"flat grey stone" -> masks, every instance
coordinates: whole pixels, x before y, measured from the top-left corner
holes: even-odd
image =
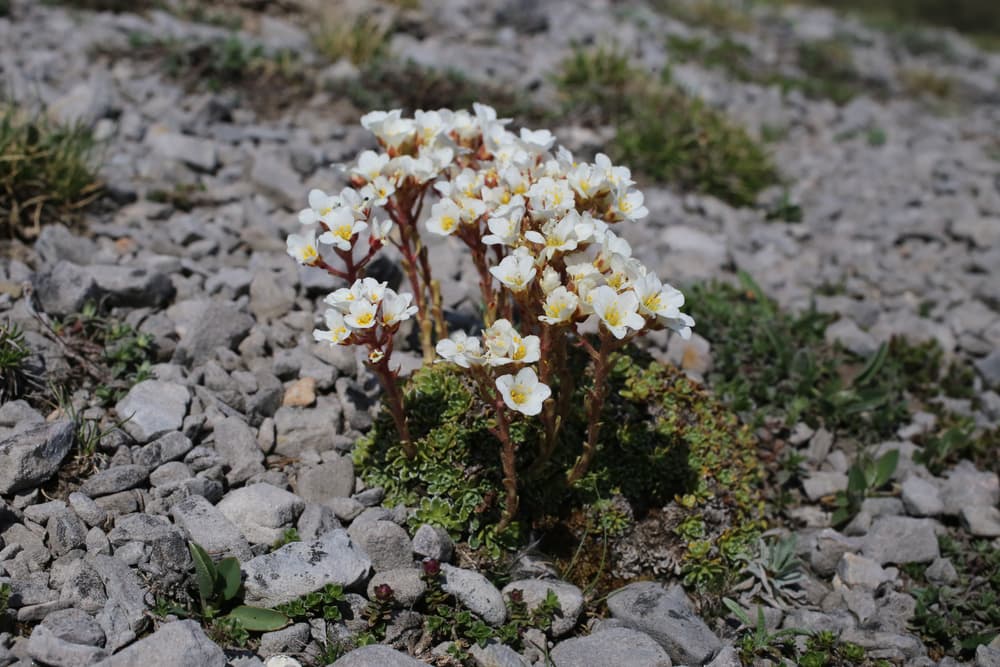
[[[264,471],[263,460],[263,453],[257,445],[256,437],[248,425],[241,419],[234,417],[227,417],[216,423],[214,432],[215,448],[229,467],[226,478],[231,485],[239,484]]]
[[[82,267],[67,261],[63,261],[32,276],[34,296],[42,310],[51,316],[62,317],[80,312],[87,302],[97,302],[100,292],[92,276]]]
[[[160,307],[171,299],[175,291],[174,286],[166,274],[149,270],[140,266],[98,265],[91,265],[86,267],[87,272],[95,282],[102,302],[108,307],[119,306],[132,308],[147,307]]]
[[[502,624],[506,619],[506,608],[503,596],[499,590],[483,575],[473,571],[442,564],[441,571],[443,578],[442,589],[453,596],[465,607],[482,618],[487,623],[494,626]]]
[[[174,363],[186,365],[197,365],[210,360],[218,347],[233,350],[250,331],[254,324],[253,317],[229,302],[211,299],[196,299],[175,304],[167,310],[168,317],[175,322],[175,327],[180,337],[172,359]]]
[[[977,647],[975,659],[975,667],[1000,667],[1000,650],[986,645],[981,645]]]
[[[673,664],[669,655],[659,643],[647,634],[628,628],[611,628],[587,636],[571,638],[557,644],[550,654],[554,667],[608,667],[614,665],[629,665],[629,667],[669,667]]]
[[[848,481],[847,475],[839,472],[828,472],[821,471],[813,473],[803,481],[803,487],[808,497],[811,501],[816,501],[823,497],[835,494],[836,492],[846,490]]]
[[[414,659],[387,646],[375,644],[356,649],[336,660],[330,667],[425,667],[425,663]]]
[[[296,524],[299,535],[304,540],[313,540],[332,530],[339,529],[343,527],[333,510],[329,506],[312,503],[307,503]]]
[[[395,601],[402,607],[411,607],[422,598],[427,588],[422,575],[422,571],[411,567],[377,572],[370,580],[367,587],[367,594],[369,599],[374,599],[377,587],[384,584],[392,589]]]
[[[100,508],[94,500],[85,494],[75,491],[68,496],[69,505],[78,516],[89,526],[96,526],[104,523],[107,518],[107,514],[104,510]]]
[[[988,355],[974,362],[975,367],[988,385],[994,388],[1000,387],[1000,350],[995,350]]]
[[[532,667],[524,658],[511,648],[495,641],[491,641],[485,647],[481,647],[475,642],[469,648],[469,653],[472,657],[477,667]]]
[[[218,510],[230,521],[237,526],[251,544],[273,544],[281,538],[285,529],[292,526],[306,504],[296,495],[267,483],[259,483],[230,491],[217,505]]]
[[[227,661],[223,650],[209,639],[199,624],[191,619],[166,623],[153,633],[98,664],[101,667],[175,667],[181,665],[188,665],[202,667],[225,667]]]
[[[837,574],[844,583],[850,586],[863,586],[873,590],[886,581],[892,581],[895,577],[895,572],[885,570],[875,561],[849,552],[844,554],[837,568]]]
[[[355,484],[355,472],[353,462],[348,456],[341,456],[317,465],[313,465],[301,468],[297,474],[296,491],[302,498],[308,502],[322,503],[332,498],[339,497],[348,497],[353,493]]]
[[[422,524],[415,533],[412,542],[412,549],[415,554],[424,558],[431,558],[443,562],[447,562],[451,560],[453,549],[453,543],[447,531],[440,527],[427,524]]]
[[[941,496],[945,506],[945,513],[954,516],[959,516],[964,508],[978,506],[996,506],[1000,499],[1000,481],[996,473],[979,471],[970,461],[962,461],[946,475],[945,479],[942,483]]]
[[[707,661],[722,645],[719,639],[693,611],[685,593],[678,584],[668,589],[656,582],[637,582],[626,586],[612,593],[607,600],[608,607],[613,617],[622,621],[629,627],[647,633],[661,645],[676,663],[701,664]]]
[[[59,637],[50,629],[44,625],[39,625],[34,628],[27,642],[27,653],[31,658],[51,667],[81,667],[94,664],[107,657],[108,651],[101,647],[71,642]]]
[[[554,592],[560,602],[561,613],[556,615],[552,620],[551,632],[553,637],[560,637],[571,631],[576,625],[583,608],[584,602],[582,591],[574,585],[564,581],[539,579],[519,579],[508,584],[501,590],[505,599],[509,599],[512,590],[520,590],[523,596],[523,600],[529,610],[533,610],[540,606],[546,598],[549,591]]]
[[[188,568],[191,562],[184,532],[164,516],[139,513],[119,517],[114,528],[108,534],[109,542],[117,549],[129,543],[141,543],[149,548],[149,562],[162,569],[183,572]]]
[[[193,448],[193,444],[189,438],[180,431],[173,431],[167,433],[138,449],[133,455],[133,462],[146,467],[151,470],[157,468],[165,463],[181,459]]]
[[[938,486],[923,478],[911,475],[903,482],[901,492],[902,501],[908,513],[913,516],[935,516],[944,512],[944,506]]]
[[[902,564],[913,562],[931,562],[939,556],[939,549],[933,520],[894,516],[885,516],[875,519],[869,532],[864,538],[863,554],[882,565],[889,563]]]
[[[328,584],[337,584],[347,587],[355,586],[369,575],[372,563],[365,554],[353,545],[346,531],[335,530],[312,542],[296,542],[290,543],[271,553],[258,556],[244,564],[246,600],[247,604],[274,606],[290,601],[321,588]]]
[[[116,404],[115,409],[119,417],[127,420],[123,427],[139,444],[144,444],[169,432],[180,430],[190,402],[190,393],[184,385],[156,380],[146,380],[133,386],[126,396]]]
[[[49,548],[55,556],[62,556],[70,551],[84,546],[87,532],[87,527],[81,519],[71,510],[67,508],[51,516],[47,523],[47,535]]]
[[[290,653],[297,654],[303,652],[305,648],[311,641],[311,630],[309,624],[303,622],[293,624],[285,628],[276,631],[263,633],[260,638],[258,651],[262,656],[269,657],[277,654]]]
[[[958,573],[954,566],[948,558],[939,557],[932,562],[925,570],[925,577],[932,583],[939,585],[949,585],[955,583],[958,579]]]
[[[59,638],[72,643],[90,646],[103,646],[105,639],[105,635],[99,624],[87,613],[78,609],[66,609],[50,613],[40,624],[50,630]]]
[[[216,147],[213,141],[204,137],[195,137],[174,132],[162,125],[155,125],[149,128],[146,137],[146,142],[159,157],[184,163],[204,171],[212,171],[216,166],[218,161]]]
[[[228,520],[221,511],[201,495],[193,495],[171,506],[171,514],[178,526],[185,530],[191,541],[201,546],[213,557],[235,556],[241,561],[248,560],[251,556],[250,545],[244,538],[238,527]]]
[[[55,474],[72,446],[74,439],[74,428],[72,422],[64,420],[34,426],[15,434],[0,442],[0,494],[6,495],[18,491],[33,488],[45,482]]]
[[[347,529],[353,541],[371,558],[373,566],[376,572],[387,570],[411,567],[413,563],[410,538],[405,529],[395,523],[386,520],[366,521],[356,521]]]
[[[978,537],[1000,537],[1000,510],[995,507],[979,506],[967,507],[963,509],[961,515],[962,522],[968,529],[971,534]]]
[[[126,564],[112,557],[98,554],[94,554],[86,556],[86,561],[103,584],[106,602],[95,618],[105,633],[106,639],[105,647],[113,651],[133,641],[137,635],[149,622],[146,615],[145,592],[137,576]]]
[[[148,469],[144,466],[133,464],[116,465],[96,473],[85,481],[80,487],[80,492],[92,498],[109,495],[135,488],[146,482],[149,476]]]

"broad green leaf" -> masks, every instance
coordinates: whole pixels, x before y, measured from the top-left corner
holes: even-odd
[[[207,552],[200,546],[193,542],[189,542],[189,549],[195,565],[196,581],[203,608],[212,598],[215,591],[215,584],[218,574],[215,566]]]
[[[858,386],[865,384],[877,376],[883,366],[888,354],[888,344],[882,343],[878,349],[868,361],[865,367],[857,377],[853,380],[853,385]]]
[[[850,512],[845,508],[841,508],[836,510],[833,514],[831,518],[831,522],[833,526],[838,526],[842,524],[847,522],[851,517]]]
[[[221,592],[224,600],[228,601],[234,599],[237,595],[239,591],[241,583],[241,572],[239,562],[236,558],[228,557],[218,563],[217,567],[222,588]]]
[[[227,616],[237,621],[248,631],[267,632],[278,630],[286,626],[289,622],[288,617],[275,610],[242,605],[233,609]]]
[[[863,496],[867,489],[867,482],[862,468],[858,465],[852,465],[848,472],[848,494],[851,495]]]
[[[740,605],[730,598],[723,598],[723,602],[728,609],[736,616],[741,623],[747,627],[752,627],[752,623],[748,615]]]
[[[879,488],[885,485],[889,480],[897,468],[899,457],[899,450],[890,450],[876,461],[876,475],[874,487]]]

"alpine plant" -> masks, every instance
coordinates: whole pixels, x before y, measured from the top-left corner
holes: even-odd
[[[315,340],[332,344],[364,347],[367,362],[380,380],[406,456],[415,456],[392,355],[394,336],[406,320],[415,317],[425,362],[450,362],[470,375],[485,402],[496,412],[494,432],[500,442],[506,500],[501,529],[513,519],[518,508],[516,445],[509,434],[512,419],[539,418],[544,435],[527,468],[534,473],[548,466],[571,401],[554,399],[551,387],[557,380],[561,393],[573,391],[567,351],[574,344],[589,355],[593,383],[587,394],[588,432],[573,465],[565,472],[565,483],[574,484],[586,473],[595,453],[612,352],[651,330],[668,329],[687,339],[695,321],[682,311],[684,296],[632,256],[632,248],[614,229],[650,215],[628,169],[599,153],[592,164],[578,161],[546,130],[512,132],[492,108],[478,103],[470,110],[416,111],[411,119],[398,110],[370,112],[360,123],[375,135],[380,151],[364,150],[352,164],[342,166],[349,185],[333,195],[314,188],[298,218],[303,228],[287,238],[287,252],[301,264],[325,270],[346,284],[326,297],[325,327],[314,330]],[[425,234],[451,238],[456,248],[466,247],[476,269],[484,307],[481,337],[446,329],[440,293],[422,238]],[[398,293],[364,274],[367,266],[387,243],[397,249],[411,292]]]

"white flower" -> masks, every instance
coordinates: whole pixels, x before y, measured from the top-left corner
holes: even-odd
[[[683,294],[678,290],[669,285],[663,285],[657,276],[650,272],[633,282],[632,286],[639,299],[639,307],[642,312],[654,317],[660,316],[667,317],[674,317],[683,305],[685,300]]]
[[[395,148],[412,139],[416,128],[412,119],[402,118],[400,108],[388,112],[380,111],[373,111],[361,118],[361,125],[370,131],[388,147]]]
[[[325,297],[323,302],[335,308],[342,313],[348,313],[352,303],[362,298],[362,285],[361,281],[357,281],[349,288],[339,288]]]
[[[416,128],[417,134],[423,144],[432,144],[440,133],[445,130],[445,123],[440,113],[436,111],[427,111],[417,110],[414,114],[414,121]]]
[[[391,219],[380,221],[376,220],[374,216],[370,222],[370,233],[372,239],[382,242],[386,241],[393,227],[393,223]]]
[[[351,173],[360,177],[369,183],[382,175],[385,168],[390,160],[389,155],[382,153],[377,153],[371,150],[365,150],[359,155],[357,164],[351,171]]]
[[[377,304],[381,302],[386,294],[392,291],[387,288],[388,282],[379,282],[375,279],[370,277],[366,277],[355,282],[354,286],[352,286],[352,291],[367,300],[373,304]]]
[[[303,235],[292,234],[287,237],[286,246],[287,253],[303,265],[311,265],[316,263],[320,258],[316,245],[315,230],[309,229]]]
[[[448,339],[439,341],[436,346],[437,353],[446,361],[450,361],[464,368],[468,368],[473,365],[480,365],[484,362],[479,338],[469,336],[463,331],[457,331]]]
[[[551,396],[551,389],[546,385],[540,382],[534,370],[526,366],[515,375],[505,375],[497,378],[495,382],[497,388],[500,392],[505,404],[511,409],[533,417],[541,412],[543,402]]]
[[[638,296],[631,290],[619,294],[613,288],[606,286],[600,286],[590,291],[590,302],[596,314],[607,329],[618,339],[624,338],[629,329],[641,330],[646,323],[643,317],[637,312],[639,303]]]
[[[319,237],[319,242],[335,246],[341,250],[352,250],[354,236],[367,228],[367,223],[356,219],[352,210],[342,207],[325,216],[323,222],[330,229]]]
[[[373,327],[376,322],[376,313],[378,305],[366,300],[356,300],[350,304],[349,312],[344,318],[345,324],[352,329],[367,329]]]
[[[537,273],[533,258],[527,253],[516,253],[506,257],[496,266],[489,268],[490,273],[511,290],[515,292],[520,292],[527,288]]]
[[[648,209],[643,205],[644,199],[644,195],[639,190],[631,190],[618,197],[616,201],[614,211],[622,217],[629,220],[638,220],[649,215]]]
[[[369,352],[368,356],[368,360],[370,364],[374,365],[379,363],[385,356],[385,352],[380,349],[374,349]]]
[[[345,324],[343,316],[338,310],[328,309],[325,314],[325,322],[328,330],[315,329],[313,332],[314,339],[318,342],[329,342],[333,344],[340,344],[349,337],[351,333]]]
[[[607,189],[607,181],[604,173],[594,165],[588,164],[579,164],[572,168],[567,174],[566,178],[569,185],[583,200],[590,199],[603,192]]]
[[[661,324],[677,333],[685,340],[690,339],[691,335],[691,329],[695,324],[694,318],[682,312],[678,312],[676,316],[668,317],[661,316],[657,318]]]
[[[563,253],[575,250],[578,244],[575,233],[579,220],[579,215],[574,211],[558,220],[553,219],[546,222],[542,228],[542,233],[535,231],[529,231],[524,235],[527,240],[544,245],[544,253],[547,259],[551,260],[556,253]]]
[[[572,190],[564,179],[556,180],[549,177],[544,177],[535,182],[528,191],[528,195],[533,215],[538,218],[546,218],[565,213],[575,208],[575,198]]]
[[[543,271],[540,283],[543,293],[548,294],[562,285],[562,278],[559,273],[559,272],[550,266],[546,266]]]
[[[431,212],[431,216],[426,222],[426,227],[428,231],[438,235],[447,236],[453,234],[459,226],[462,216],[462,209],[451,199],[446,199],[441,200],[433,205]]]
[[[525,210],[520,206],[508,206],[498,210],[498,215],[488,218],[487,225],[491,233],[482,237],[482,243],[490,245],[496,245],[515,246],[519,238]]]
[[[520,128],[520,141],[530,150],[537,152],[543,152],[548,150],[555,142],[555,138],[549,130],[545,129],[533,131],[526,128]]]
[[[329,214],[337,207],[342,205],[337,196],[328,195],[319,189],[311,189],[308,195],[309,208],[301,210],[298,216],[299,222],[307,225],[315,223]]]
[[[389,327],[410,319],[411,316],[417,312],[417,307],[414,305],[410,305],[413,297],[412,293],[404,293],[398,294],[394,291],[390,289],[386,289],[381,305],[381,319],[384,326]]]
[[[561,324],[570,321],[574,315],[579,304],[579,300],[576,294],[572,293],[563,286],[560,286],[549,292],[543,305],[545,315],[539,316],[539,320],[551,325]]]

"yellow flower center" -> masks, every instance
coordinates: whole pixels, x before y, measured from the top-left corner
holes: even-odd
[[[511,389],[511,398],[514,403],[520,405],[526,402],[528,397],[527,392],[525,392],[523,388],[519,386],[516,386]]]
[[[313,245],[306,245],[302,250],[302,258],[306,263],[310,263],[315,261],[318,257],[318,253],[316,249]]]
[[[558,303],[554,303],[552,304],[546,304],[544,308],[547,316],[553,318],[562,318],[563,305]]]
[[[353,234],[353,225],[349,224],[342,224],[335,228],[334,233],[338,237],[346,241],[350,240]]]
[[[604,318],[608,325],[613,326],[619,326],[623,318],[621,311],[616,305],[611,305],[605,311]]]
[[[643,302],[644,304],[649,310],[654,311],[660,308],[661,302],[659,293],[655,293],[645,298]]]
[[[374,318],[373,313],[367,312],[357,316],[356,319],[359,325],[364,326],[371,324]]]
[[[448,232],[455,228],[456,224],[455,218],[449,216],[445,216],[441,218],[441,227],[444,231]]]
[[[524,341],[519,341],[513,353],[511,358],[515,360],[520,360],[526,356],[526,347],[523,342]]]

